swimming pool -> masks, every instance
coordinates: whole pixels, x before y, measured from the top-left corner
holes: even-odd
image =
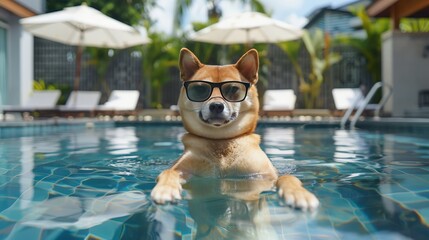
[[[186,199],[174,204],[162,206],[154,205],[148,197],[158,174],[170,166],[183,150],[180,139],[184,131],[181,126],[120,124],[89,128],[53,126],[36,130],[8,129],[0,139],[0,238],[19,239],[242,239],[366,239],[423,239],[429,235],[429,140],[427,132],[421,131],[410,133],[390,131],[341,130],[337,128],[271,125],[259,126],[257,131],[262,137],[262,147],[281,173],[291,173],[299,177],[307,188],[321,200],[321,207],[315,212],[303,212],[283,206],[274,191],[263,192],[258,201],[246,201],[231,196],[245,194],[249,187],[260,184],[259,180],[240,179],[210,180],[199,179],[188,184],[184,193]]]

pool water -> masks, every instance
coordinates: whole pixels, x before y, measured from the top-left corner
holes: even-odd
[[[157,176],[163,170],[168,168],[180,155],[183,149],[180,139],[184,132],[183,128],[178,126],[124,125],[115,127],[77,128],[56,126],[26,134],[9,132],[0,139],[0,238],[5,239],[369,239],[425,239],[429,234],[429,140],[427,132],[409,134],[397,132],[355,131],[329,128],[283,127],[260,126],[257,131],[262,137],[262,147],[281,174],[294,174],[302,180],[305,186],[319,198],[321,205],[316,212],[304,212],[284,206],[273,190],[268,189],[252,200],[246,197],[252,188],[265,184],[261,179],[197,179],[185,185],[184,199],[176,203],[162,206],[153,204],[149,197]]]

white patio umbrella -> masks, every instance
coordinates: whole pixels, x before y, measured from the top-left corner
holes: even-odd
[[[36,36],[42,38],[70,45],[78,46],[76,57],[76,71],[74,85],[74,90],[78,89],[80,78],[80,73],[81,57],[84,46],[121,49],[141,44],[149,43],[150,39],[134,28],[107,16],[95,9],[87,6],[84,2],[81,6],[69,7],[59,11],[22,19],[20,21],[24,29]]]
[[[218,22],[195,33],[191,38],[191,40],[196,41],[203,42],[226,45],[229,44],[242,44],[265,43],[274,43],[298,39],[302,34],[302,30],[278,20],[273,19],[261,13],[255,12],[245,12]]]

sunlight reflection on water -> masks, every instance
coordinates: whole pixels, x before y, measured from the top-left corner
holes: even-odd
[[[108,239],[138,236],[152,237],[157,234],[167,238],[196,236],[202,225],[221,231],[225,239],[230,236],[253,238],[264,229],[270,229],[270,234],[279,238],[292,238],[307,239],[320,237],[365,239],[376,236],[389,236],[397,239],[418,238],[426,234],[429,215],[423,207],[429,204],[427,186],[429,182],[429,141],[425,134],[386,133],[335,129],[314,129],[267,127],[257,128],[261,138],[261,146],[281,174],[291,173],[299,177],[307,188],[320,198],[322,206],[316,214],[303,213],[283,206],[273,190],[264,191],[256,201],[238,199],[230,194],[241,195],[255,186],[248,181],[259,180],[252,177],[241,183],[244,179],[215,182],[185,190],[186,199],[174,205],[162,206],[153,205],[148,196],[155,183],[155,179],[161,171],[166,169],[181,155],[183,148],[180,139],[184,132],[182,127],[129,127],[83,129],[31,136],[0,138],[0,238],[33,239],[41,234],[69,239],[83,239],[92,236]],[[418,227],[419,231],[410,232],[409,226]]]

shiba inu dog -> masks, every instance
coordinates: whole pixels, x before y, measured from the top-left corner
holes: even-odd
[[[258,193],[276,186],[278,194],[288,205],[305,210],[318,208],[319,203],[318,199],[303,187],[301,181],[292,175],[278,176],[277,171],[260,147],[260,136],[254,133],[258,119],[259,105],[256,84],[258,80],[259,57],[258,52],[254,49],[247,51],[235,64],[227,65],[204,65],[189,49],[183,48],[180,53],[179,63],[180,75],[183,85],[178,102],[184,127],[188,132],[183,136],[184,152],[171,168],[162,172],[157,179],[157,183],[151,193],[152,200],[159,204],[176,201],[181,199],[182,184],[192,177],[232,178],[237,177],[256,176],[268,181],[270,186],[264,186],[268,189],[254,189]]]

